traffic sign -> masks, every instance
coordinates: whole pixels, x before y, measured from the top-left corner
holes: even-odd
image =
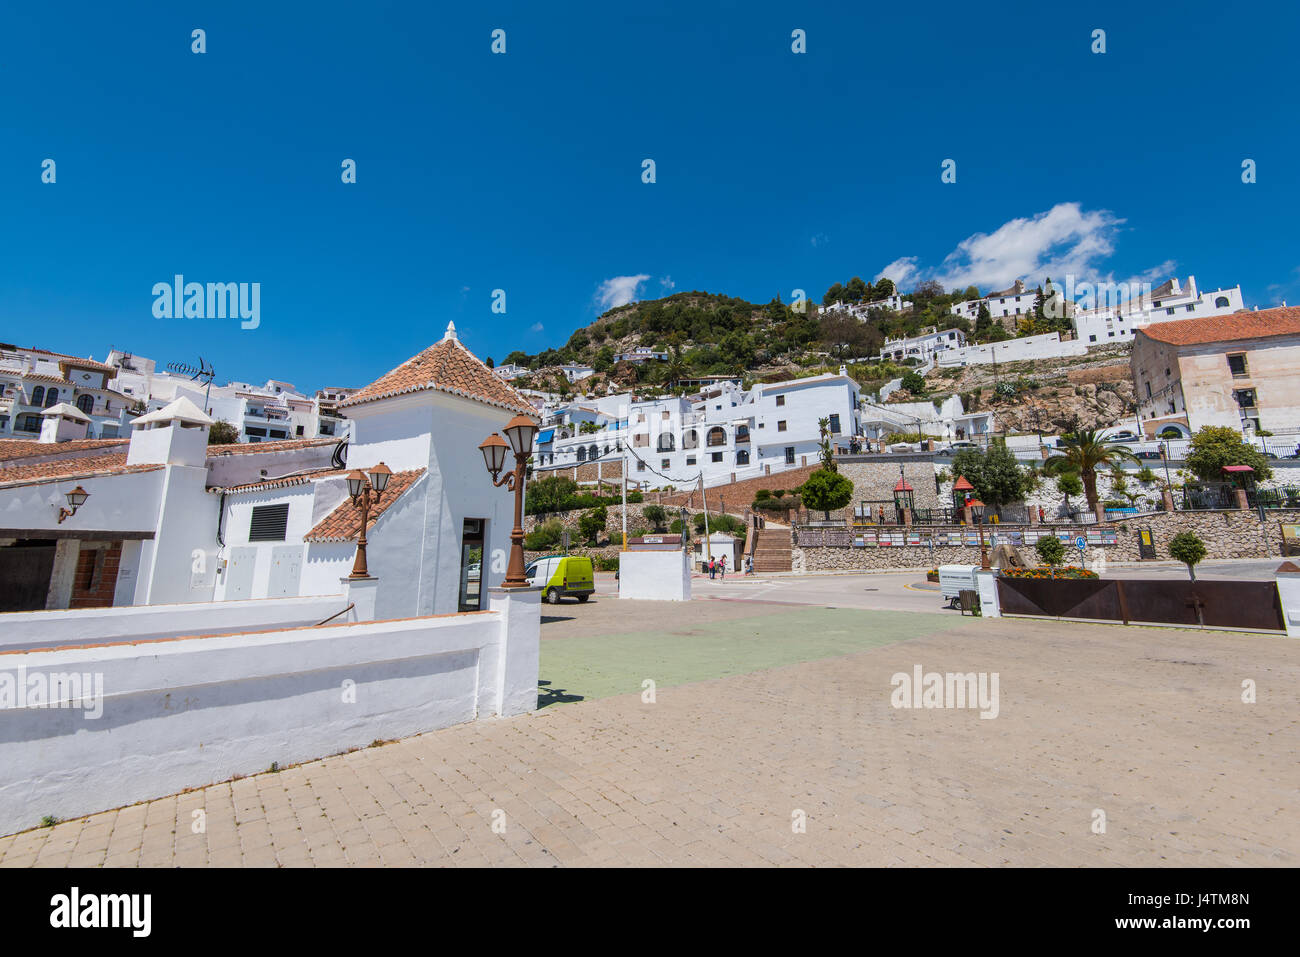
[[[1077,549],[1082,552],[1086,549],[1086,538],[1082,535],[1076,537],[1074,542]]]

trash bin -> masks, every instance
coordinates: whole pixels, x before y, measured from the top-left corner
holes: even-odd
[[[973,589],[963,589],[959,591],[959,600],[961,613],[964,615],[968,612],[974,613],[979,607],[979,600],[977,591]]]

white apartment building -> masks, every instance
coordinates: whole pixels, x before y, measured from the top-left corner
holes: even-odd
[[[1035,288],[1028,287],[1023,280],[1018,279],[1007,289],[991,292],[981,299],[964,301],[953,305],[950,310],[955,314],[965,316],[973,321],[977,316],[981,306],[986,304],[993,319],[1032,313],[1037,293]]]
[[[1135,329],[1154,323],[1231,314],[1245,308],[1239,286],[1202,293],[1198,290],[1194,276],[1189,275],[1185,287],[1176,276],[1158,287],[1122,301],[1109,301],[1075,313],[1074,323],[1078,339],[1091,347],[1133,340]],[[1113,299],[1104,288],[1100,288],[1096,297]]]
[[[699,482],[702,473],[706,487],[815,463],[820,443],[819,419],[828,418],[832,443],[846,448],[861,431],[858,384],[843,372],[775,383],[757,384],[747,391],[734,381],[722,382],[695,396],[638,400],[622,396],[607,397],[611,408],[621,410],[620,400],[626,401],[626,411],[616,417],[606,415],[603,428],[595,433],[561,438],[559,430],[539,436],[539,474],[587,464],[617,462],[625,469],[630,484],[653,487],[686,487]]]
[[[84,418],[85,433],[78,437],[96,439],[115,438],[125,433],[133,398],[122,391],[116,381],[117,368],[96,361],[34,348],[22,348],[9,344],[0,344],[0,438],[36,439],[41,434],[44,411],[62,404],[73,406]]]
[[[946,350],[936,356],[937,366],[946,368],[982,364],[1082,356],[1088,351],[1086,345],[1076,339],[1063,341],[1058,333],[1048,333]]]
[[[612,358],[615,363],[626,361],[635,364],[640,364],[651,360],[666,361],[671,357],[667,351],[657,351],[644,347],[638,347],[627,352],[617,354]]]
[[[495,367],[492,372],[504,381],[511,381],[524,375],[530,371],[527,368],[514,363],[507,363]]]
[[[865,320],[872,310],[889,310],[900,313],[911,310],[914,302],[905,300],[899,292],[891,296],[869,302],[860,302],[854,303],[836,302],[824,308],[829,311],[836,311],[845,312],[857,318]]]
[[[924,362],[936,357],[949,350],[958,349],[966,345],[965,335],[958,329],[939,330],[934,327],[930,327],[915,336],[886,339],[881,349],[882,358],[900,362],[910,358]]]
[[[567,379],[571,383],[581,379],[586,378],[594,374],[594,369],[590,366],[579,364],[566,364],[559,367]]]
[[[865,438],[878,441],[893,433],[916,433],[944,441],[971,440],[978,436],[990,434],[994,429],[994,413],[990,411],[967,413],[960,397],[955,394],[942,401],[937,408],[931,400],[882,404],[863,401],[861,415],[862,428]]]
[[[260,442],[302,438],[330,437],[345,440],[350,434],[350,422],[340,410],[340,405],[357,390],[343,387],[331,387],[319,390],[311,397],[299,392],[293,383],[272,379],[261,385],[235,381],[208,386],[190,376],[170,371],[158,371],[154,360],[115,350],[108,357],[108,365],[115,369],[117,384],[123,393],[149,410],[156,410],[184,397],[214,420],[227,422],[237,429],[240,442]]]

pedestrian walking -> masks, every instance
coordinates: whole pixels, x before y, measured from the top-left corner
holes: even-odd
[[[711,556],[708,560],[707,565],[709,576],[711,580],[715,578],[716,567],[713,559]]]
[[[726,557],[724,554],[719,561],[719,572],[720,578],[725,579],[726,563]]]
[[[753,575],[753,564],[752,555],[747,555],[745,559],[745,566],[744,575]]]

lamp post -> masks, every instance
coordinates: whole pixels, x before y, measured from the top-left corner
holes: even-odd
[[[901,461],[899,465],[900,473],[900,478],[894,489],[894,500],[901,524],[910,525],[914,500],[914,489],[906,480]]]
[[[347,475],[346,479],[352,504],[361,512],[361,525],[356,554],[350,579],[366,579],[370,577],[368,570],[366,554],[367,546],[367,525],[371,508],[377,506],[392,474],[391,470],[382,462],[369,471],[368,475],[359,470],[354,470]]]
[[[506,440],[494,432],[479,447],[494,485],[498,487],[504,486],[515,495],[514,512],[514,526],[511,533],[511,548],[506,577],[502,584],[503,588],[520,588],[528,586],[524,564],[522,517],[525,467],[533,449],[533,442],[538,429],[532,418],[518,414],[503,429]],[[515,458],[514,468],[502,475],[507,450],[512,451]]]
[[[64,508],[60,507],[58,515],[58,523],[61,524],[65,519],[75,515],[80,506],[85,502],[90,494],[79,485],[72,490],[67,492],[65,496],[70,508]]]
[[[979,535],[981,558],[981,570],[991,570],[983,528],[983,519],[985,508],[984,503],[978,499],[971,500],[968,506],[979,530]]]

